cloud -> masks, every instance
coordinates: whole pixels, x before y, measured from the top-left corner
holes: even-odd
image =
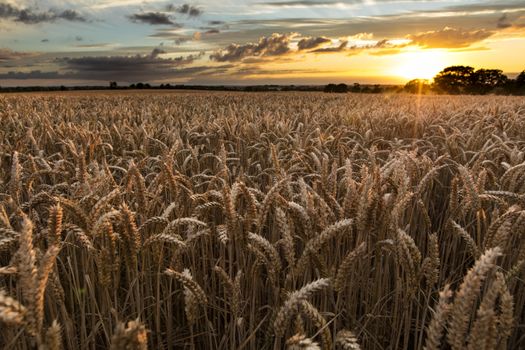
[[[372,40],[373,35],[361,33],[355,36],[351,36],[339,39],[327,37],[303,37],[298,41],[296,50],[290,48],[290,40],[301,35],[299,33],[281,34],[275,33],[268,37],[261,37],[257,43],[247,43],[243,45],[235,44],[231,44],[227,46],[222,50],[217,51],[210,55],[210,59],[219,62],[232,62],[241,61],[247,64],[265,62],[273,58],[282,62],[284,59],[293,57],[292,54],[314,54],[347,53],[350,55],[355,55],[365,51],[368,51],[375,54],[380,51],[388,51],[392,54],[394,49],[398,50],[408,45],[411,41],[407,39],[392,39]],[[355,44],[352,40],[358,40]],[[367,40],[355,38],[366,38]]]
[[[512,24],[508,21],[507,14],[505,13],[499,18],[498,19],[497,24],[497,28],[504,29],[512,26]]]
[[[89,65],[89,69],[83,66],[75,65],[74,69],[70,69],[65,71],[47,71],[35,70],[26,72],[18,71],[12,71],[5,73],[0,73],[0,79],[4,80],[54,80],[65,81],[69,80],[90,81],[115,81],[131,83],[141,81],[145,82],[162,81],[166,81],[172,79],[184,79],[186,80],[201,76],[214,76],[225,73],[230,69],[235,67],[231,65],[182,67],[178,66],[155,67],[153,70],[151,66],[146,69],[138,70],[138,66],[130,67],[126,66],[124,69],[102,70],[93,70],[99,68],[98,63],[94,64],[99,58],[99,62],[106,61],[108,57],[92,57]],[[112,64],[119,64],[115,62]]]
[[[274,75],[297,74],[310,74],[313,72],[308,69],[266,69],[260,66],[251,66],[245,67],[240,68],[235,71],[235,75],[245,76],[256,75]],[[317,70],[314,72],[318,73],[336,73],[339,71],[333,70]]]
[[[39,70],[36,70],[28,72],[16,72],[12,71],[5,73],[0,74],[0,79],[24,80],[25,79],[61,79],[65,77],[65,75],[60,73],[56,71],[48,72],[43,72]]]
[[[160,48],[154,48],[150,54],[129,56],[89,56],[69,58],[61,58],[56,61],[63,68],[69,79],[105,80],[126,81],[155,80],[161,80],[177,74],[179,70],[192,63],[203,54],[182,56],[171,58],[163,58],[159,56],[167,52]]]
[[[51,41],[50,40],[46,38],[44,39],[42,39],[41,42],[44,43]]]
[[[34,53],[21,52],[17,52],[10,49],[4,48],[0,48],[0,63],[2,63],[20,59],[27,57],[34,56]]]
[[[516,28],[521,28],[525,27],[525,24],[512,22],[506,13],[505,13],[500,17],[498,18],[496,26],[499,29]],[[525,18],[525,17],[521,17],[521,18]],[[519,17],[518,20],[520,19]]]
[[[301,50],[313,49],[327,43],[331,43],[331,39],[324,37],[308,37],[301,39],[298,43],[298,49]]]
[[[174,12],[187,15],[190,17],[197,17],[201,15],[202,14],[202,10],[194,6],[187,4],[185,4],[178,6],[171,4],[166,7],[166,11]]]
[[[336,47],[333,47],[319,48],[308,52],[317,53],[328,53],[341,52],[346,50],[347,48],[348,41],[346,40],[342,40],[344,41],[341,41],[340,45]]]
[[[290,40],[296,34],[284,34],[274,33],[270,36],[266,37],[261,37],[257,43],[249,43],[244,45],[232,44],[229,45],[223,50],[218,51],[210,55],[210,59],[220,62],[233,61],[238,61],[246,57],[253,56],[278,56],[286,54],[290,52],[289,44]]]
[[[53,10],[49,10],[45,12],[39,12],[30,8],[18,8],[6,3],[0,3],[0,19],[12,20],[17,22],[21,22],[25,24],[34,24],[48,22],[54,22],[57,20],[64,20],[74,22],[86,22],[86,19],[75,10],[65,10],[61,11]]]
[[[166,51],[160,48],[154,48],[150,54],[150,57],[155,58],[159,56],[161,54],[165,54],[166,52]]]
[[[284,7],[309,7],[330,6],[334,6],[346,3],[340,0],[332,1],[334,0],[323,1],[311,0],[313,1],[303,0],[290,0],[292,1],[270,2],[263,2],[259,4],[271,7],[277,7],[275,8]],[[358,3],[362,1],[350,1],[350,3]]]
[[[202,39],[205,35],[206,36],[218,34],[221,32],[217,29],[216,29],[212,28],[214,29],[209,29],[203,32],[199,31],[194,32],[192,36],[192,40],[198,41]]]
[[[75,21],[84,22],[86,21],[84,17],[83,17],[77,12],[73,10],[65,10],[63,11],[57,15],[57,18],[63,19],[69,21]]]
[[[427,48],[460,48],[467,47],[477,42],[479,42],[489,37],[495,33],[483,29],[470,31],[446,27],[444,29],[435,31],[430,31],[408,36],[406,37],[411,40],[412,44]]]
[[[442,10],[451,11],[461,12],[484,11],[495,11],[514,10],[525,9],[525,4],[521,1],[513,1],[509,2],[501,1],[493,1],[489,2],[483,2],[466,4],[458,5],[454,5],[446,7]]]
[[[400,48],[407,46],[408,40],[396,40],[384,39],[376,41],[371,41],[372,35],[367,33],[366,38],[368,38],[366,42],[352,45],[348,45],[350,40],[340,40],[340,44],[337,46],[319,48],[314,50],[308,51],[310,53],[325,53],[348,52],[349,55],[355,55],[367,51],[374,55],[398,53]],[[348,37],[352,39],[365,37],[361,34]]]
[[[133,22],[138,23],[138,22],[153,25],[174,25],[175,23],[171,20],[169,16],[164,13],[158,12],[149,12],[145,13],[134,14],[127,17]]]
[[[113,45],[109,43],[94,43],[92,44],[79,44],[75,45],[75,47],[84,48],[103,48],[110,47]]]

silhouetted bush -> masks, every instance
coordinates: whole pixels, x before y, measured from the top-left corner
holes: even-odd
[[[347,93],[348,91],[348,86],[345,84],[342,83],[338,84],[329,84],[325,86],[324,91],[324,92],[331,93]]]

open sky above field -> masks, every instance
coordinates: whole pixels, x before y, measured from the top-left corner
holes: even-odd
[[[525,69],[525,1],[415,0],[244,0],[198,1],[194,2],[145,0],[0,0],[0,85],[106,84],[109,80],[124,84],[138,82],[202,84],[323,84],[328,82],[401,83],[413,78],[430,78],[446,66],[458,64],[470,65],[476,68],[499,68],[511,76]]]

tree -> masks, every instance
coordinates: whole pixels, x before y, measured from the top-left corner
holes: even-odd
[[[463,93],[471,86],[472,78],[474,74],[474,68],[469,66],[451,66],[446,68],[440,72],[434,78],[434,83],[433,87],[436,91],[440,93],[457,94]]]
[[[331,84],[333,83],[326,85],[324,89],[324,92],[335,93],[344,93],[348,92],[348,87],[347,85],[342,83],[340,84]]]
[[[514,82],[514,93],[519,94],[525,94],[525,70],[524,70],[517,76]]]
[[[356,93],[360,93],[361,91],[361,87],[359,83],[354,83],[353,86],[350,91]]]
[[[383,90],[382,89],[379,84],[375,84],[371,92],[374,93],[382,93]]]
[[[516,85],[519,87],[525,87],[525,71],[524,69],[516,78]]]
[[[506,84],[508,80],[507,76],[503,74],[502,70],[496,69],[479,69],[472,75],[471,79],[471,83],[468,88],[469,92],[477,94],[484,94],[488,93],[492,91],[498,87],[502,87]]]
[[[117,89],[118,85],[117,86],[117,82],[113,81],[109,83],[109,88],[112,89]]]
[[[413,79],[406,83],[403,89],[406,92],[414,94],[425,94],[429,92],[430,90],[430,85],[427,79]]]

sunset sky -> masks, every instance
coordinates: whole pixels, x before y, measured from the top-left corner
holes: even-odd
[[[187,2],[146,0],[28,0],[0,1],[0,86],[27,85],[47,85],[104,84],[113,80],[123,84],[134,82],[201,84],[324,84],[328,82],[363,83],[402,83],[413,78],[430,78],[446,66],[459,64],[487,68],[499,68],[511,77],[525,68],[525,1],[503,1],[345,0],[232,0]]]

